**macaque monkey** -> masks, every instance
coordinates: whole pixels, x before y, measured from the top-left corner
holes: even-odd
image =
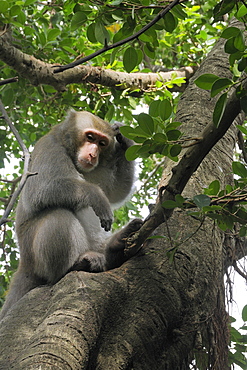
[[[24,187],[17,207],[16,220],[16,232],[20,249],[20,260],[18,269],[10,286],[10,290],[1,313],[0,318],[4,316],[8,309],[26,293],[35,287],[44,284],[54,284],[68,272],[74,270],[82,270],[90,272],[98,272],[120,266],[124,261],[124,239],[131,233],[140,228],[142,221],[137,219],[129,223],[125,228],[109,238],[109,232],[113,219],[112,208],[126,199],[132,189],[134,178],[134,163],[126,161],[125,154],[126,149],[132,145],[132,141],[122,136],[118,129],[121,124],[111,125],[90,113],[86,112],[76,112],[71,110],[64,121],[56,126],[46,135],[37,142],[32,153],[29,171],[37,174],[29,177]]]

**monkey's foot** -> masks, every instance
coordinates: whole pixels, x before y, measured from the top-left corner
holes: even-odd
[[[101,272],[105,270],[105,256],[102,254],[97,252],[91,251],[89,251],[82,255],[78,262],[77,261],[71,269],[71,271],[78,271],[95,272],[93,273]]]

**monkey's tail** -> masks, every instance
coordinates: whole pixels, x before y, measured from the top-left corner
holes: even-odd
[[[44,284],[44,282],[40,279],[36,277],[32,274],[26,273],[28,272],[23,272],[21,268],[18,268],[11,281],[8,294],[7,295],[5,302],[0,313],[0,320],[4,319],[3,318],[10,309],[28,292],[34,288],[40,285]]]

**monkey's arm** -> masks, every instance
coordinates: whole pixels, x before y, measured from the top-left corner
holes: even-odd
[[[135,178],[135,165],[134,161],[128,161],[125,156],[125,153],[127,149],[135,143],[133,141],[125,137],[120,133],[119,128],[123,125],[120,123],[115,123],[112,127],[114,131],[116,139],[114,158],[115,163],[114,170],[114,181],[113,188],[115,189],[110,196],[110,203],[116,203],[123,200],[128,196],[131,191]]]
[[[113,217],[110,204],[105,194],[99,186],[88,182],[79,174],[70,158],[62,147],[53,143],[48,143],[44,140],[36,148],[33,154],[30,170],[38,174],[29,178],[22,192],[20,201],[23,207],[22,208],[27,214],[23,215],[22,219],[33,217],[42,210],[58,208],[64,208],[76,212],[86,207],[92,207],[95,213],[99,218],[102,226],[106,231],[110,230]]]

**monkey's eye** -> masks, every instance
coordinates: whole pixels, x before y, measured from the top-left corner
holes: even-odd
[[[88,140],[90,141],[94,141],[95,140],[93,135],[89,133],[87,134],[86,135]]]
[[[108,146],[106,145],[109,144],[105,141],[99,141],[99,145],[102,147]]]

